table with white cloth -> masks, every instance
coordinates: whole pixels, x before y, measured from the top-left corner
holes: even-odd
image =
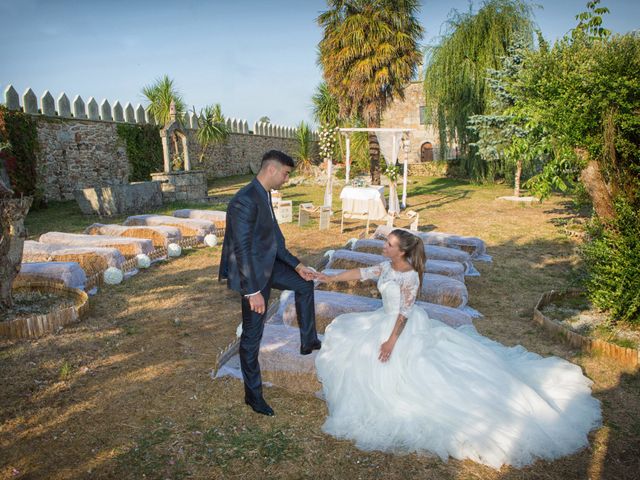
[[[387,214],[386,207],[386,203],[384,195],[384,186],[356,187],[347,186],[342,189],[340,196],[342,203],[342,208],[343,212],[348,212],[364,214],[368,213],[371,220],[377,220],[385,218]]]

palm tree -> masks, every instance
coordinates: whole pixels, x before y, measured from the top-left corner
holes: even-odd
[[[307,174],[311,169],[312,164],[311,143],[311,130],[308,125],[303,121],[301,121],[296,130],[297,150],[296,155],[298,162],[297,169],[303,174]]]
[[[176,111],[176,115],[178,119],[182,119],[186,109],[181,95],[178,91],[174,84],[174,80],[165,75],[157,80],[153,84],[145,86],[142,90],[143,95],[148,99],[150,103],[147,109],[153,116],[157,124],[164,125],[170,120],[170,104],[174,100]]]
[[[421,56],[418,44],[423,31],[416,18],[418,2],[414,0],[328,0],[329,10],[321,13],[317,20],[323,31],[323,37],[319,45],[319,60],[329,92],[337,98],[341,117],[363,118],[368,128],[379,128],[382,111],[395,96],[403,98],[403,88],[414,75]],[[375,133],[369,133],[370,171],[373,183],[380,184],[380,158],[379,145]]]
[[[198,129],[196,135],[202,149],[199,160],[201,164],[210,147],[224,142],[228,138],[229,130],[226,124],[224,115],[222,113],[220,104],[206,106],[201,111],[199,116],[197,116],[198,124]]]
[[[484,165],[469,149],[470,143],[475,143],[476,137],[468,128],[469,117],[486,113],[494,94],[487,83],[488,70],[501,69],[503,58],[507,57],[511,45],[517,40],[525,39],[525,45],[532,43],[533,23],[531,17],[531,7],[520,0],[486,0],[480,10],[475,15],[470,11],[462,14],[454,10],[447,21],[447,31],[438,45],[428,47],[424,84],[426,104],[432,118],[436,118],[442,147],[456,140],[466,162],[467,173],[475,177],[482,177]],[[446,149],[440,148],[443,155]]]
[[[263,116],[259,118],[258,123],[264,123],[268,124],[272,122],[268,116]]]
[[[337,98],[331,93],[326,82],[322,82],[317,86],[316,91],[312,97],[314,119],[321,125],[325,125],[331,127],[337,126],[341,123],[340,110]]]

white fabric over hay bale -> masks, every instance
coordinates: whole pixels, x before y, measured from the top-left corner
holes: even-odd
[[[462,310],[472,317],[481,317],[482,315],[476,310],[467,306],[468,300],[468,292],[466,286],[461,282],[446,276],[424,273],[422,288],[418,294],[417,300],[450,307]],[[328,275],[336,275],[346,270],[343,269],[326,269],[322,271]],[[324,284],[320,284],[323,289],[337,291],[340,284],[333,283],[322,287]],[[358,281],[354,283],[364,286],[367,284],[375,285],[373,281]]]
[[[333,251],[326,268],[358,268],[376,265],[389,260],[385,257],[377,254],[361,252],[343,249]],[[447,276],[464,283],[464,279],[465,267],[461,263],[442,260],[434,260],[428,259],[425,265],[425,272],[435,274]]]
[[[326,326],[340,314],[354,312],[372,312],[382,307],[382,300],[378,299],[330,291],[316,290],[314,294],[315,298],[315,312],[318,331],[323,333]],[[421,301],[417,301],[415,305],[426,311],[429,316],[453,327],[472,324],[471,316],[459,309],[449,307]],[[295,309],[294,295],[282,295],[279,311],[274,317],[274,321],[280,320],[286,325],[297,327],[297,317]]]
[[[28,240],[24,242],[23,258],[23,262],[47,262],[54,255],[71,255],[94,254],[104,258],[109,267],[122,268],[125,259],[118,249],[110,247],[80,247],[61,244],[44,243]]]
[[[139,239],[123,237],[100,235],[93,235],[77,234],[58,232],[49,232],[40,236],[39,240],[41,243],[62,244],[71,246],[100,247],[110,247],[118,249],[124,256],[134,256],[141,253],[149,255],[155,250],[151,241],[146,239]]]
[[[217,225],[219,227],[223,228],[226,223],[226,212],[222,211],[212,210],[190,209],[181,209],[173,212],[172,214],[174,217],[185,218],[198,219],[210,221]]]
[[[262,375],[264,382],[293,390],[314,393],[320,390],[320,385],[316,377],[315,364],[316,351],[309,355],[301,356],[299,352],[300,346],[300,331],[296,328],[281,324],[274,324],[268,321],[265,326],[259,353],[259,358]],[[216,376],[220,377],[229,375],[238,378],[242,378],[238,355],[234,355],[229,361],[219,369]]]
[[[72,288],[84,289],[87,282],[87,277],[84,271],[77,262],[44,262],[42,263],[22,263],[19,276],[35,277],[50,280],[58,280],[63,282],[65,286]]]
[[[486,247],[485,243],[482,239],[475,237],[462,236],[448,233],[438,232],[418,232],[402,229],[420,237],[426,245],[437,245],[460,249],[468,252],[474,260],[487,261],[493,261],[490,255],[486,254]],[[377,239],[385,239],[395,227],[379,226],[374,233],[372,238]]]
[[[180,218],[172,216],[147,214],[142,215],[129,216],[123,223],[123,225],[130,226],[172,226],[180,229],[183,237],[196,237],[200,243],[208,233],[216,233],[216,228],[212,222],[207,220],[186,218]]]
[[[473,264],[470,254],[462,250],[435,245],[424,245],[425,254],[428,260],[440,260],[458,262],[464,265],[465,269],[465,276],[479,276],[480,274]],[[360,252],[381,254],[384,244],[384,240],[374,239],[351,239],[348,245],[351,250]]]
[[[129,226],[114,224],[106,224],[94,223],[85,230],[85,234],[97,235],[120,236],[128,238],[146,238],[142,235],[127,235],[135,232],[136,230],[143,231],[147,229],[151,230],[164,239],[162,247],[166,248],[169,243],[178,243],[182,238],[181,230],[177,227],[169,226]]]

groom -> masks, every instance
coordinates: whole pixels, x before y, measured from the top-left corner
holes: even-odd
[[[242,329],[239,352],[245,391],[245,403],[258,413],[271,416],[274,412],[264,399],[262,393],[262,385],[258,354],[264,327],[264,322],[271,288],[294,291],[296,311],[300,328],[301,342],[300,353],[306,355],[322,347],[316,333],[313,283],[314,271],[304,265],[286,249],[284,237],[279,227],[272,207],[270,190],[282,187],[294,167],[293,159],[281,151],[271,150],[264,154],[259,173],[250,183],[238,191],[228,205],[226,229],[220,267],[219,280],[227,278],[227,287],[242,294]]]

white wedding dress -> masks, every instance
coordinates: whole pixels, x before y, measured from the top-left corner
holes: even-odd
[[[322,429],[337,438],[353,440],[362,450],[380,450],[390,452],[432,452],[443,458],[469,459],[497,468],[504,464],[519,466],[530,464],[538,458],[551,459],[570,454],[588,446],[587,434],[601,423],[600,403],[590,395],[591,381],[583,375],[580,367],[556,357],[543,358],[518,346],[510,348],[481,336],[472,326],[452,328],[432,318],[414,304],[419,282],[416,271],[399,272],[392,269],[389,261],[377,266],[361,269],[361,279],[377,279],[384,307],[373,312],[339,315],[327,328],[316,361],[316,368],[330,413]],[[380,345],[389,338],[400,311],[408,320],[387,363],[378,360]]]

